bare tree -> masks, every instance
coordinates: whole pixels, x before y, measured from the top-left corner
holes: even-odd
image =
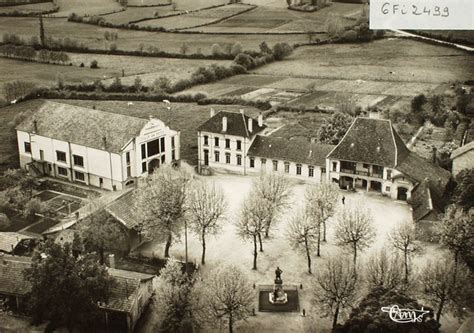
[[[265,224],[265,238],[269,238],[269,230],[283,210],[289,206],[289,202],[291,195],[291,185],[287,177],[283,175],[272,173],[266,174],[262,172],[254,184],[254,193],[262,199],[264,204],[268,206],[268,215]]]
[[[402,279],[403,271],[403,265],[400,261],[398,255],[388,255],[387,250],[384,248],[378,252],[373,254],[365,264],[365,275],[366,281],[370,289],[377,287],[381,287],[387,290],[403,290],[406,286]]]
[[[446,245],[453,254],[455,265],[459,262],[459,257],[472,257],[474,254],[474,224],[472,223],[474,216],[474,208],[467,212],[463,211],[461,207],[450,206],[446,211],[436,231],[440,238],[441,244]]]
[[[308,215],[306,209],[300,209],[292,219],[290,223],[287,235],[291,245],[294,249],[298,250],[306,254],[308,267],[308,273],[312,275],[311,262],[311,253],[313,252],[317,242],[318,236],[317,226],[315,225],[313,220]]]
[[[405,283],[408,283],[409,277],[409,265],[410,255],[414,254],[420,251],[421,248],[415,238],[415,227],[412,221],[406,221],[400,223],[393,229],[389,235],[390,243],[391,241],[392,246],[398,250],[402,251],[404,259],[405,277]]]
[[[232,333],[233,329],[234,323],[240,320],[244,320],[250,316],[254,300],[254,294],[252,286],[243,273],[236,266],[223,266],[212,272],[206,280],[197,286],[196,290],[194,312],[199,321],[213,325],[220,324],[227,319],[228,332]]]
[[[307,204],[313,214],[314,214],[320,218],[320,222],[323,227],[323,236],[322,240],[326,243],[326,224],[329,218],[333,216],[335,212],[336,204],[338,202],[339,194],[339,190],[337,186],[333,183],[322,183],[314,186],[309,187],[306,193],[306,198]],[[319,245],[318,247],[318,257],[319,255]]]
[[[335,235],[338,246],[347,246],[351,248],[353,252],[354,269],[355,269],[358,251],[361,251],[370,246],[374,239],[376,234],[369,211],[360,205],[355,205],[357,206],[344,208],[335,229]]]
[[[433,307],[437,309],[436,314],[436,319],[438,323],[444,309],[448,308],[453,310],[454,314],[461,317],[472,305],[472,300],[474,297],[473,290],[473,277],[468,268],[461,262],[457,263],[451,259],[444,259],[428,262],[421,272],[420,276],[421,290]],[[455,277],[453,273],[455,269],[457,273]]]
[[[257,246],[257,242],[260,242],[260,251],[263,251],[261,236],[265,229],[266,224],[265,224],[268,214],[268,207],[264,204],[264,200],[258,197],[254,197],[252,191],[244,201],[240,210],[240,216],[236,223],[237,233],[242,239],[253,241],[254,248],[253,249],[253,269],[257,270],[257,257],[258,253]]]
[[[327,315],[333,315],[333,329],[336,325],[340,312],[351,307],[357,297],[357,290],[359,286],[359,281],[356,277],[355,272],[349,260],[340,255],[329,259],[318,271],[315,275],[314,282],[314,288],[312,289],[313,303],[325,310]]]
[[[189,196],[188,212],[192,221],[191,229],[199,238],[202,245],[202,251],[201,264],[205,265],[206,241],[206,235],[217,235],[221,230],[221,223],[227,204],[223,191],[214,184],[209,184],[201,182],[194,186]]]
[[[134,196],[135,204],[135,208],[142,221],[142,231],[144,236],[149,239],[156,239],[166,241],[164,256],[169,258],[169,251],[174,239],[178,239],[183,226],[185,212],[186,188],[190,178],[186,173],[180,170],[176,170],[169,166],[162,166],[146,179],[145,185],[138,188]]]

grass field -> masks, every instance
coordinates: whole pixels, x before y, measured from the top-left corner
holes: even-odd
[[[88,16],[99,15],[119,11],[123,9],[116,0],[99,0],[101,1],[93,0],[57,0],[60,10],[52,15],[56,17],[66,17],[72,13],[76,13],[77,15],[82,16],[86,15]]]
[[[325,32],[325,23],[328,16],[332,14],[342,16],[355,11],[362,10],[361,4],[353,4],[333,3],[332,5],[316,12],[310,13],[292,11],[285,8],[261,7],[212,25],[188,30],[192,31],[219,32],[302,32],[308,31]],[[343,25],[351,25],[355,22],[346,19],[342,19]]]
[[[9,59],[0,58],[0,86],[7,82],[17,80],[22,80],[35,83],[39,85],[49,86],[55,84],[59,74],[64,80],[64,82],[75,83],[92,81],[106,77],[112,77],[115,75],[119,75],[120,70],[108,68],[91,69],[88,67],[81,68],[76,66],[67,66],[46,64]]]
[[[474,75],[474,57],[463,51],[410,40],[392,39],[386,39],[364,44],[325,45],[316,47],[301,47],[293,55],[282,62],[271,64],[255,70],[255,73],[262,74],[296,77],[355,80],[403,82],[432,83],[436,84],[458,80],[472,79]]]
[[[4,7],[0,7],[0,13],[11,13],[15,12],[28,13],[38,13],[46,11],[54,10],[54,6],[52,2],[42,2],[44,3],[39,3],[23,5]]]
[[[185,42],[189,47],[189,53],[194,53],[199,47],[204,54],[210,54],[212,45],[216,43],[223,47],[239,42],[241,43],[244,49],[254,50],[258,50],[261,42],[265,41],[270,45],[284,41],[295,43],[307,41],[307,36],[303,35],[260,35],[256,34],[252,35],[227,35],[223,34],[200,36],[204,38],[197,38],[196,34],[157,33],[151,32],[129,30],[104,28],[92,25],[68,22],[64,19],[44,19],[44,23],[46,35],[54,36],[54,38],[70,38],[91,48],[98,49],[108,49],[109,43],[105,40],[104,35],[105,31],[113,31],[118,33],[118,40],[114,42],[120,50],[137,50],[142,43],[145,47],[154,46],[163,51],[179,53],[181,45]],[[14,26],[16,34],[28,40],[32,36],[38,36],[38,18],[22,18],[2,17],[0,20],[0,35],[7,33],[12,33],[12,26]]]
[[[170,2],[166,0],[128,0],[127,2],[128,6],[155,6],[163,4],[167,4]]]
[[[169,14],[174,12],[170,6],[162,6],[158,7],[129,7],[124,11],[102,16],[106,21],[115,24],[127,24],[132,21],[140,20],[141,19],[154,18],[156,13],[161,16]]]
[[[230,65],[231,61],[187,59],[162,58],[144,57],[120,56],[80,54],[69,54],[72,62],[77,66],[81,63],[88,63],[92,59],[97,60],[101,68],[109,72],[107,77],[122,76],[122,68],[125,72],[125,77],[121,79],[123,84],[133,84],[135,77],[139,74],[144,85],[152,84],[155,79],[159,77],[167,77],[173,82],[180,79],[187,78],[199,67],[206,67],[213,64],[224,65]],[[106,79],[106,82],[111,82],[111,80]]]
[[[200,25],[207,24],[238,14],[249,9],[249,6],[238,4],[230,4],[225,6],[210,9],[197,12],[193,12],[183,15],[144,21],[136,24],[140,26],[161,27],[168,29],[182,29]]]

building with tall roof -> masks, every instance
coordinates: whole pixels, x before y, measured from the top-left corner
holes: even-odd
[[[290,140],[274,136],[263,136],[257,135],[252,144],[248,152],[249,164],[248,172],[277,172],[295,178],[319,182],[326,180],[326,155],[335,147],[331,145],[313,142],[307,138]]]
[[[180,132],[171,129],[158,119],[145,119],[43,100],[33,112],[16,127],[21,168],[28,169],[33,175],[45,175],[111,190],[119,190],[136,182],[137,178],[141,177],[164,163],[173,163],[180,159]]]
[[[248,151],[257,134],[262,133],[266,127],[263,123],[263,118],[261,114],[256,120],[244,114],[242,109],[240,113],[223,111],[216,113],[211,108],[211,113],[210,117],[205,123],[198,127],[198,168],[200,172],[210,169],[246,174],[251,162],[248,157]]]
[[[404,200],[409,199],[414,186],[423,181],[428,177],[432,186],[436,186],[443,194],[450,177],[450,172],[430,163],[409,150],[397,133],[389,120],[359,117],[353,121],[345,135],[339,143],[328,155],[326,161],[327,171],[327,180],[339,183],[341,188],[359,188],[379,192],[395,199]]]

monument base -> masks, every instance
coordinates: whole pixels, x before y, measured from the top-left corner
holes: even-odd
[[[279,304],[284,304],[288,303],[288,297],[287,293],[282,292],[278,294],[278,295],[275,299],[275,294],[274,292],[270,292],[269,295],[269,302],[276,305]]]

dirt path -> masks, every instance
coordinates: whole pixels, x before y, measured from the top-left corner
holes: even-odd
[[[399,35],[418,38],[435,42],[444,45],[452,46],[459,49],[465,50],[470,52],[474,52],[474,48],[463,45],[445,41],[440,40],[433,38],[423,36],[407,32],[401,30],[393,29],[395,30],[390,30],[392,31]]]

